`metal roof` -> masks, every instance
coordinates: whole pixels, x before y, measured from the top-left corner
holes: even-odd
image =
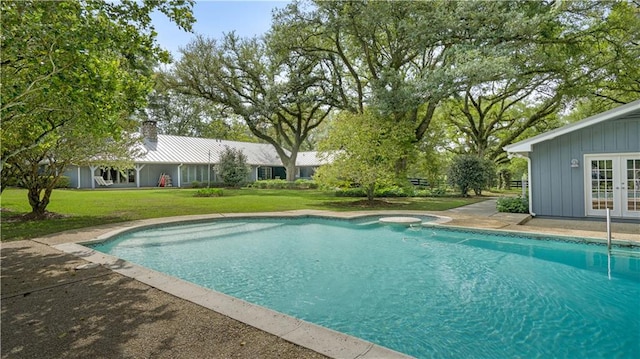
[[[215,139],[165,135],[157,135],[157,142],[144,140],[144,154],[136,159],[135,163],[162,163],[185,164],[202,164],[219,163],[220,154],[228,147],[240,150],[247,156],[248,165],[282,166],[282,162],[273,146],[269,144],[232,141]],[[318,166],[323,163],[318,157],[316,152],[299,152],[296,163],[297,166]]]
[[[525,153],[532,152],[532,146],[539,143],[556,138],[556,137],[596,124],[605,121],[623,116],[640,110],[640,100],[632,102],[587,118],[582,120],[541,134],[504,147],[502,148],[509,153]]]

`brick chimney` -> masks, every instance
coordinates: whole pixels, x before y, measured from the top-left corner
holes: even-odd
[[[141,131],[142,135],[145,140],[146,141],[153,142],[157,142],[157,123],[156,121],[146,120],[148,121],[143,121]]]

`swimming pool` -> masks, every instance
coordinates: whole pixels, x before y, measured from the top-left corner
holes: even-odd
[[[314,218],[286,219],[263,218],[227,220],[160,227],[129,233],[92,247],[97,250],[296,317],[418,357],[638,357],[640,353],[640,259],[637,249],[617,250],[610,256],[603,245],[535,239],[519,236],[429,227],[410,228],[379,225],[374,217],[351,221]]]

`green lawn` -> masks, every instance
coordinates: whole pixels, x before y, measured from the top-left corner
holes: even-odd
[[[30,212],[26,190],[10,188],[4,191],[0,198],[2,211],[1,237],[3,241],[33,238],[66,230],[132,220],[172,216],[217,213],[282,211],[302,209],[313,209],[341,211],[381,209],[439,211],[453,208],[483,200],[483,198],[463,198],[451,197],[429,198],[405,198],[389,199],[372,206],[363,205],[361,198],[347,198],[335,197],[332,193],[310,190],[225,189],[223,197],[194,197],[195,189],[87,190],[55,190],[52,195],[51,202],[47,208],[51,212],[64,215],[64,218],[35,221],[17,221],[12,217]]]

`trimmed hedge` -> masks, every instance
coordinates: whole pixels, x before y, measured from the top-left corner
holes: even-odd
[[[263,180],[255,181],[250,187],[254,188],[263,189],[314,189],[318,188],[318,184],[315,181],[306,179],[299,179],[294,182],[290,182],[282,179],[275,179],[273,180]]]
[[[196,197],[219,197],[223,196],[223,190],[219,188],[202,188],[197,191],[194,195]]]
[[[442,197],[447,194],[445,189],[441,188],[435,188],[430,190],[426,189],[415,189],[411,187],[390,186],[388,187],[384,187],[376,190],[374,194],[375,197],[389,198],[400,197]],[[339,197],[366,197],[366,191],[358,186],[353,188],[349,188],[339,189],[335,191],[335,195]]]

